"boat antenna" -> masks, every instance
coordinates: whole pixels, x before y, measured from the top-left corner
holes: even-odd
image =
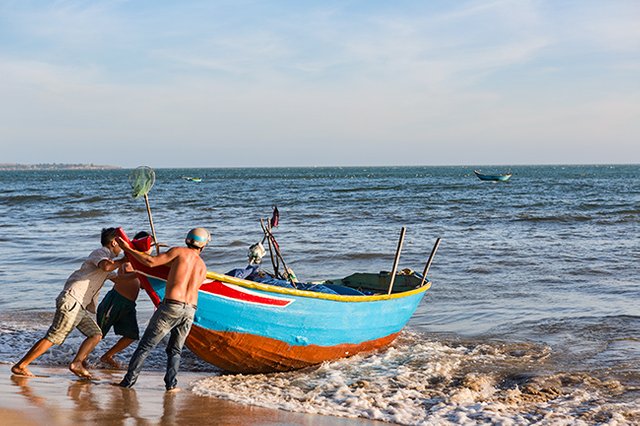
[[[145,202],[149,221],[155,244],[157,240],[154,226],[148,197],[148,193],[155,183],[155,173],[153,169],[147,166],[140,166],[130,172],[128,180],[132,190],[132,196],[136,199],[143,195]],[[156,244],[156,253],[160,254],[159,244]]]

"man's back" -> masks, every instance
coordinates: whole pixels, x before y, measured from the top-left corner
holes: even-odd
[[[170,249],[168,253],[174,257],[170,264],[170,271],[168,277],[165,298],[171,299],[195,305],[197,305],[198,295],[198,290],[206,277],[206,266],[200,255],[200,251],[196,249],[180,247]]]

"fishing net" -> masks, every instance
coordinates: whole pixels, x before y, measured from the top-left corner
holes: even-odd
[[[140,166],[135,169],[130,173],[129,178],[129,183],[132,189],[132,196],[135,198],[145,195],[150,191],[153,186],[155,182],[155,174],[154,170],[147,166]]]

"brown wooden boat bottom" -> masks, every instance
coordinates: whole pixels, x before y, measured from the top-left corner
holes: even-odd
[[[395,333],[382,338],[357,344],[345,344],[328,347],[315,345],[301,346],[293,346],[275,339],[236,332],[216,332],[193,325],[186,341],[186,346],[200,358],[218,367],[230,372],[239,373],[266,373],[295,370],[317,364],[322,362],[351,356],[361,352],[375,350],[388,345],[396,338],[399,333]]]

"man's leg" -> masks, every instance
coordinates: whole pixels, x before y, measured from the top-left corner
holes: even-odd
[[[79,314],[80,320],[77,325],[77,329],[87,337],[80,346],[76,355],[68,367],[73,373],[82,378],[92,379],[92,377],[86,367],[86,361],[88,356],[102,339],[102,332],[90,312],[83,308]]]
[[[115,360],[114,356],[126,348],[140,338],[135,306],[135,303],[121,296],[114,290],[112,290],[111,304],[103,306],[103,309],[108,308],[106,312],[110,311],[110,315],[103,314],[103,320],[100,324],[103,336],[105,336],[109,328],[113,327],[115,334],[122,337],[99,359],[104,363],[109,365],[114,368],[121,368],[120,363]],[[116,304],[116,300],[120,300]]]
[[[167,358],[167,362],[166,373],[164,378],[166,389],[169,390],[176,388],[177,384],[177,373],[179,368],[181,357],[181,348],[178,343],[179,335],[176,329],[173,329],[168,343],[166,348]]]
[[[115,368],[121,368],[120,364],[113,358],[115,355],[123,350],[133,343],[137,339],[133,339],[126,337],[121,337],[105,354],[101,356],[100,360],[105,363]]]
[[[96,334],[86,338],[81,345],[78,350],[78,352],[75,357],[70,364],[69,368],[73,373],[82,378],[86,378],[91,379],[92,377],[88,370],[87,371],[84,365],[84,362],[89,354],[102,339],[102,334]]]
[[[19,362],[13,366],[11,370],[13,374],[27,376],[34,376],[27,368],[28,365],[43,354],[55,344],[62,344],[68,335],[76,325],[78,321],[78,316],[82,309],[79,303],[71,297],[63,293],[61,293],[56,300],[56,311],[52,323],[45,336],[45,337],[36,342],[23,358]]]
[[[54,343],[49,340],[45,338],[43,338],[36,342],[23,358],[11,368],[12,373],[16,375],[27,376],[34,376],[27,367],[30,363],[46,352]]]
[[[137,380],[143,364],[150,352],[164,337],[171,329],[173,325],[171,315],[167,315],[167,306],[161,303],[158,308],[154,313],[129,363],[128,370],[125,376],[119,384],[121,387],[132,387]]]
[[[176,390],[177,382],[177,374],[179,369],[181,358],[181,353],[186,339],[189,333],[193,320],[195,309],[186,306],[185,309],[183,320],[175,327],[171,330],[171,336],[167,345],[166,351],[167,355],[167,364],[166,373],[164,378],[166,389],[168,391]]]

